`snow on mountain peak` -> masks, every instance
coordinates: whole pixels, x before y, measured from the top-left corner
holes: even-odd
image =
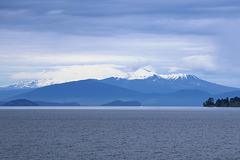
[[[52,79],[46,80],[48,79],[43,79],[37,80],[38,79],[34,80],[31,80],[22,82],[18,82],[10,85],[2,86],[0,87],[3,88],[7,88],[5,87],[14,89],[17,88],[23,88],[21,89],[28,88],[37,88],[46,86],[59,83],[63,83],[62,82],[53,80]]]
[[[157,79],[163,79],[172,81],[175,80],[185,80],[189,78],[198,79],[196,76],[179,73],[180,74],[174,74],[166,75],[158,74],[155,72],[153,70],[151,66],[147,66],[140,68],[133,72],[124,72],[124,75],[115,76],[116,79],[125,79],[129,80],[142,79],[147,79],[151,77],[157,77],[152,81],[157,81]],[[24,89],[25,88],[37,88],[55,84],[63,83],[72,81],[76,81],[75,79],[73,80],[65,80],[47,79],[41,79],[37,80],[32,80],[21,82],[16,83],[9,85],[4,86],[0,86],[0,88],[10,88],[15,89],[20,88]],[[78,80],[82,80],[84,79],[80,79]]]
[[[145,79],[151,77],[158,74],[155,73],[155,72],[149,69],[145,68],[141,68],[137,70],[137,71],[129,73],[129,76],[126,78],[130,80],[139,79]]]
[[[180,78],[181,79],[187,79],[188,77],[188,75],[186,74],[178,73],[180,74],[176,74],[164,75],[159,75],[159,77],[164,79],[171,80],[176,80]]]
[[[158,74],[152,70],[153,69],[148,67],[146,68],[147,67],[141,68],[140,68],[136,71],[134,72],[130,72],[128,77],[125,78],[129,80],[140,79],[146,79],[151,77],[156,76],[161,79],[171,80],[175,80],[180,79],[182,80],[190,78],[199,79],[195,76],[186,74],[178,73],[180,74],[170,74],[168,75]]]

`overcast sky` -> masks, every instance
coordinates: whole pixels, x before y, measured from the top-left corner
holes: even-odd
[[[182,73],[193,74],[203,79],[225,85],[240,87],[240,1],[238,0],[161,0],[41,0],[0,0],[0,85],[3,85],[28,79],[49,78],[57,74],[59,78],[87,76],[85,70],[97,75],[101,72],[106,75],[111,74],[115,74],[122,71],[133,71],[140,67],[147,66],[152,66],[157,73],[162,74]]]

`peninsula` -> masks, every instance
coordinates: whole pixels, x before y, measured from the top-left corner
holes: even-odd
[[[230,98],[230,101],[228,97],[224,99],[217,99],[215,103],[214,101],[214,98],[210,98],[206,101],[203,104],[204,107],[240,107],[240,97],[237,97],[237,96],[233,98]]]

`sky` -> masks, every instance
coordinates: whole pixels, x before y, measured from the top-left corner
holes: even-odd
[[[0,85],[5,85],[16,82],[33,79],[78,79],[97,76],[115,76],[125,72],[134,71],[142,67],[151,66],[156,73],[163,74],[183,73],[191,74],[208,81],[229,86],[240,87],[240,28],[240,0],[203,0],[199,1],[191,0],[122,0],[11,0],[0,0]]]

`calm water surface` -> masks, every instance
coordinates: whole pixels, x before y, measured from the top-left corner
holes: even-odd
[[[105,159],[103,160],[114,159],[162,159],[166,160],[173,159],[195,159],[219,159],[240,160],[240,109],[220,108],[179,108],[173,107],[169,108],[165,107],[158,109],[154,108],[148,109],[144,108],[112,109],[107,107],[99,109],[94,108],[56,109],[51,108],[39,109],[0,109],[0,159],[19,160],[25,160],[29,159],[33,160],[44,159]]]

